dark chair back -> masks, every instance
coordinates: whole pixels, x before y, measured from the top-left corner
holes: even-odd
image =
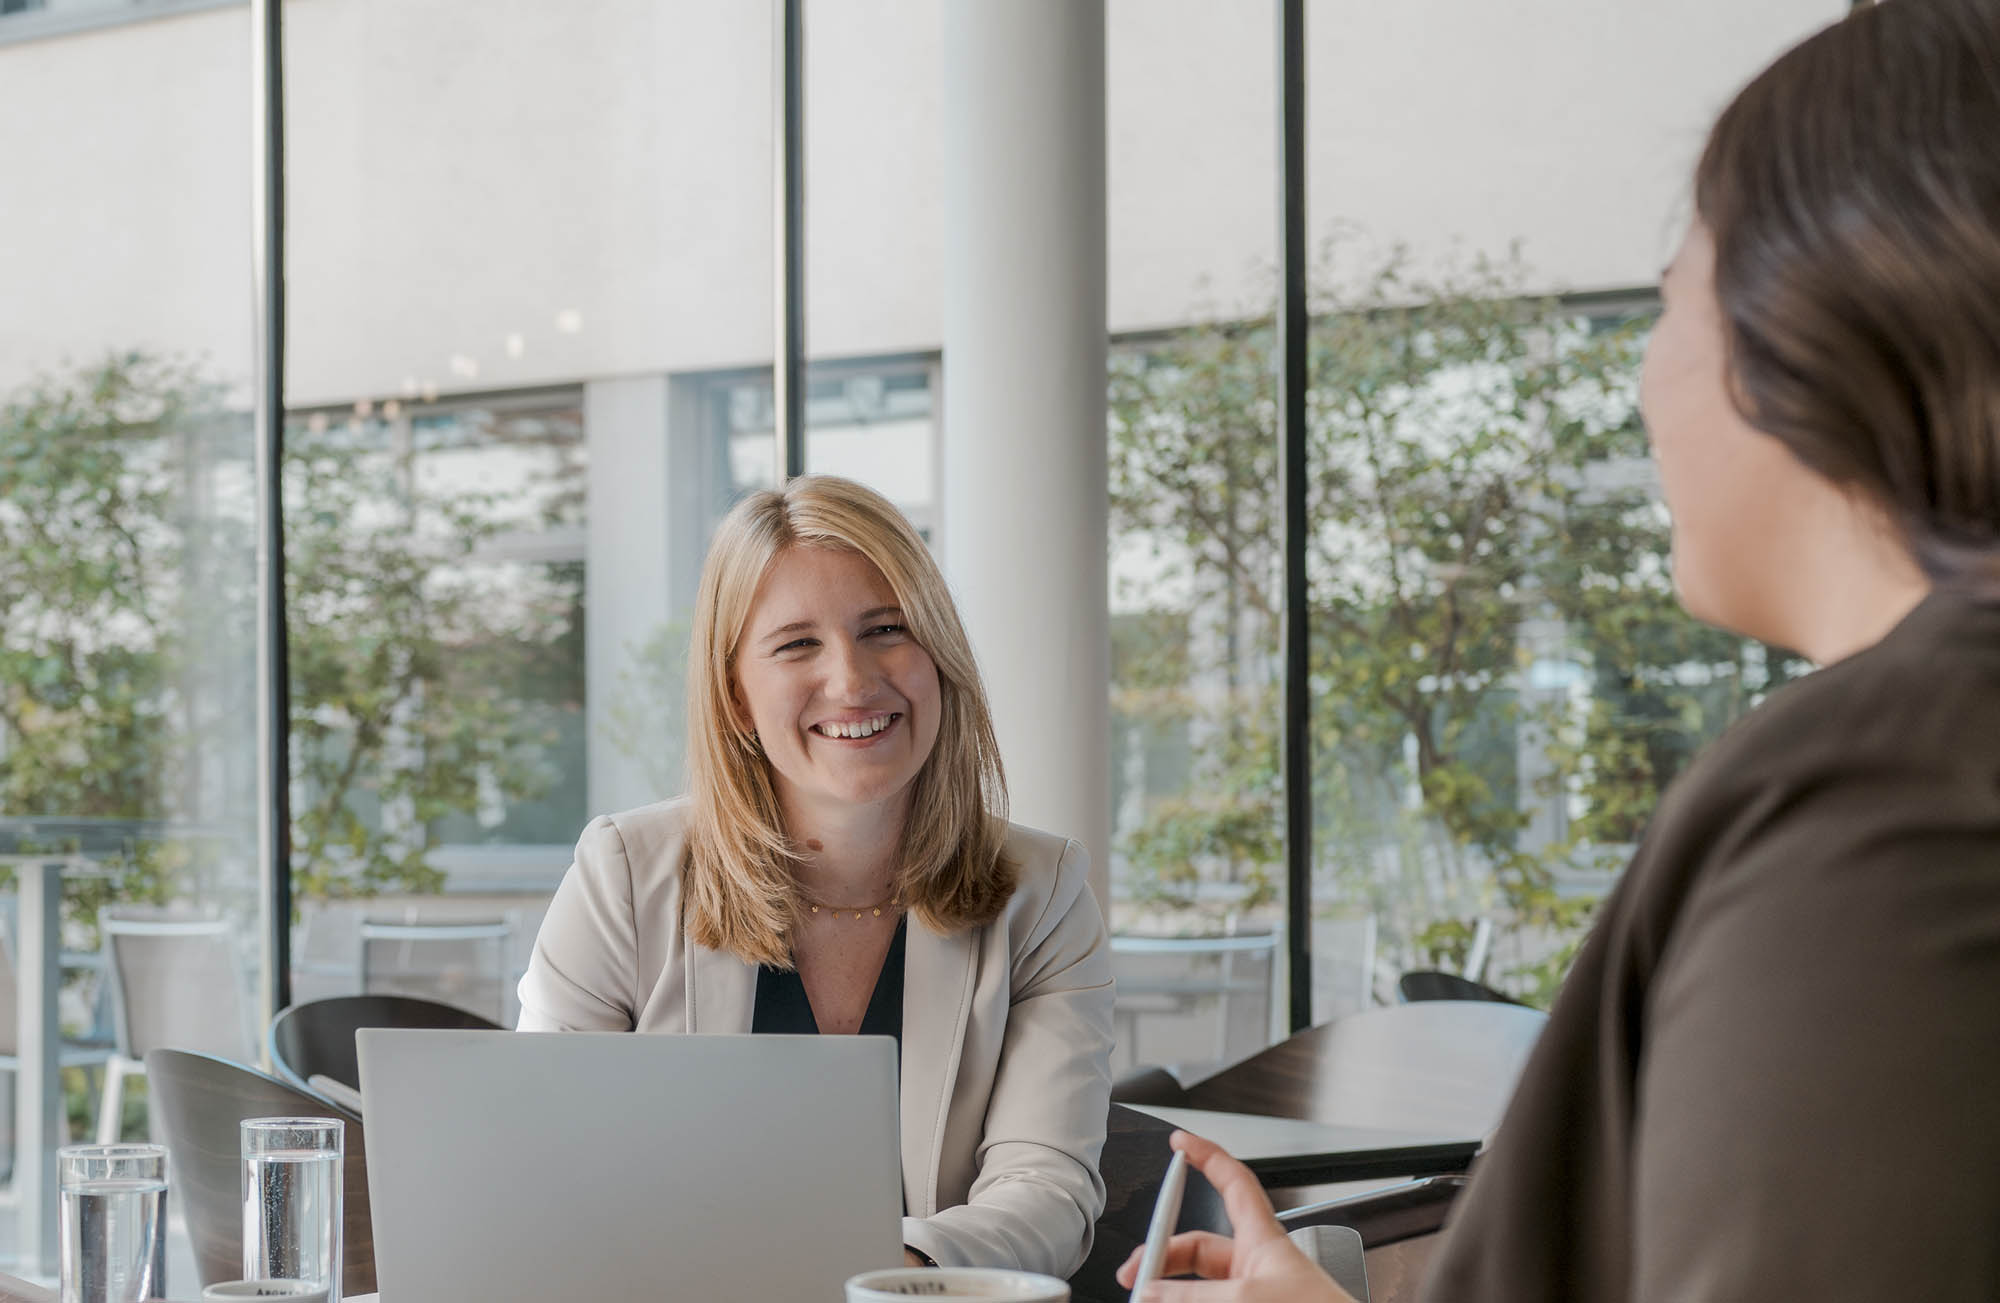
[[[1106,1186],[1106,1206],[1097,1223],[1092,1248],[1084,1264],[1070,1278],[1073,1303],[1126,1303],[1130,1293],[1116,1283],[1115,1272],[1136,1246],[1143,1245],[1164,1174],[1173,1154],[1167,1142],[1175,1128],[1169,1123],[1115,1103],[1110,1106],[1106,1140],[1099,1167]],[[1177,1231],[1210,1230],[1227,1233],[1228,1225],[1219,1195],[1201,1174],[1189,1168]]]
[[[1172,1154],[1167,1140],[1175,1128],[1165,1121],[1115,1103],[1111,1105],[1100,1170],[1106,1186],[1106,1208],[1097,1223],[1092,1248],[1084,1264],[1069,1278],[1074,1303],[1126,1303],[1130,1293],[1116,1283],[1115,1271],[1146,1238],[1155,1201]],[[1279,1214],[1287,1230],[1318,1224],[1352,1226],[1361,1236],[1369,1282],[1369,1303],[1390,1303],[1415,1297],[1414,1290],[1448,1209],[1467,1180],[1461,1173],[1405,1182],[1361,1197],[1311,1205]],[[1177,1231],[1206,1230],[1229,1235],[1231,1228],[1220,1196],[1201,1174],[1190,1168]]]
[[[1516,1004],[1520,1002],[1484,984],[1456,974],[1433,970],[1419,970],[1403,974],[1398,981],[1399,994],[1403,1002],[1440,1001],[1481,1001]]]
[[[453,1006],[411,996],[378,994],[335,997],[299,1004],[281,1011],[271,1023],[268,1040],[271,1060],[279,1075],[301,1090],[311,1090],[310,1077],[324,1075],[356,1089],[360,1086],[355,1037],[358,1028],[395,1028],[496,1030],[498,1025],[475,1013]]]
[[[1110,1098],[1115,1103],[1138,1106],[1173,1107],[1189,1107],[1187,1090],[1178,1077],[1162,1067],[1147,1065],[1129,1071],[1114,1081]]]
[[[240,1124],[244,1119],[273,1116],[334,1116],[345,1122],[343,1181],[343,1293],[360,1294],[376,1291],[363,1129],[359,1117],[254,1069],[209,1055],[157,1048],[146,1055],[150,1114],[161,1129],[169,1155],[176,1197],[185,1215],[202,1286],[242,1277],[242,1225]]]

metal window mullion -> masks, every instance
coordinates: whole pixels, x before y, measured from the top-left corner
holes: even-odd
[[[261,949],[260,1011],[264,1025],[289,1002],[291,886],[289,827],[289,709],[282,489],[285,336],[283,43],[282,0],[250,0],[253,35],[253,325],[256,348],[253,420],[257,499],[258,854]]]
[[[775,313],[776,334],[773,373],[774,425],[777,444],[775,463],[782,483],[805,473],[804,386],[804,267],[803,136],[802,132],[803,54],[801,0],[775,0],[775,72],[774,129],[776,148],[774,185]]]
[[[1282,785],[1285,820],[1286,897],[1289,1027],[1295,1033],[1312,1022],[1310,732],[1309,661],[1309,595],[1306,567],[1307,535],[1307,447],[1306,410],[1308,354],[1304,33],[1304,0],[1279,0],[1279,243],[1282,296],[1277,325],[1281,447],[1280,474],[1284,544],[1282,622]]]

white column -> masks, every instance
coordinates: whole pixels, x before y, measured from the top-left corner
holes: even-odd
[[[1109,808],[1105,244],[1105,42],[1103,0],[953,0],[943,20],[945,166],[944,313],[944,559],[991,694],[1016,820],[1080,840],[1091,852],[1093,888],[1108,905]]]

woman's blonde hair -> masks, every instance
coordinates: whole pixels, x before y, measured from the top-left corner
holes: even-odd
[[[800,856],[785,831],[768,763],[735,702],[735,654],[757,590],[775,559],[793,547],[831,548],[859,554],[877,567],[892,590],[911,635],[937,666],[941,719],[935,745],[914,780],[903,835],[898,894],[919,920],[936,933],[947,933],[993,921],[1013,891],[1016,868],[1000,855],[1006,831],[1007,790],[991,717],[973,654],[942,574],[919,535],[889,501],[858,483],[832,476],[810,476],[743,498],[720,523],[707,552],[694,617],[688,676],[689,809],[683,924],[694,942],[757,963],[791,967],[789,937],[805,911],[794,870]]]

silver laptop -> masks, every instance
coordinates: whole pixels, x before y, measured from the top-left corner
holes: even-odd
[[[661,1035],[364,1029],[357,1033],[376,1268],[383,1303],[442,1303],[446,1301],[684,1299],[707,1303],[839,1300],[847,1276],[901,1263],[896,1050],[888,1037]]]

